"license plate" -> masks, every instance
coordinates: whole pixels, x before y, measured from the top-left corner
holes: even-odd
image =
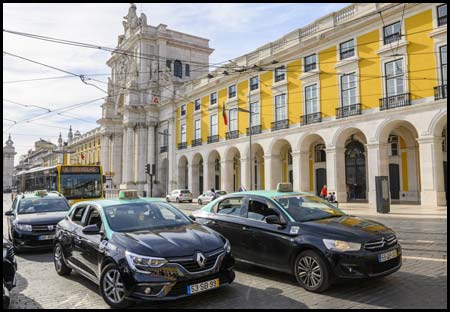
[[[394,258],[398,256],[397,248],[393,250],[386,253],[380,254],[379,253],[378,258],[380,263],[383,262],[387,261]]]
[[[38,240],[50,240],[55,238],[55,235],[40,235],[38,238]]]
[[[198,284],[188,285],[187,288],[187,294],[190,295],[196,293],[202,292],[208,290],[219,287],[219,280],[217,277],[216,279],[199,283]]]

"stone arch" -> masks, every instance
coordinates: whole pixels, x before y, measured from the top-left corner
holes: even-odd
[[[442,111],[435,115],[435,116],[430,124],[429,129],[429,133],[436,137],[440,137],[441,136],[443,131],[447,124],[447,111]]]
[[[266,176],[268,185],[267,186],[271,189],[275,189],[278,183],[283,182],[289,182],[294,183],[294,179],[292,157],[292,144],[286,139],[274,139],[271,144],[268,153],[270,153],[270,169],[269,167],[270,176]],[[266,170],[267,173],[267,167]]]
[[[220,189],[221,185],[221,176],[222,174],[221,163],[223,159],[218,151],[214,149],[214,150],[210,151],[207,157],[207,162],[208,170],[207,177],[206,177],[208,182],[206,186],[207,189],[213,188],[216,189]]]
[[[225,191],[230,192],[236,192],[242,184],[241,179],[241,153],[239,149],[235,146],[231,146],[225,150],[224,155],[224,166],[223,178],[224,184],[222,187]]]
[[[333,137],[331,144],[332,146],[339,147],[337,148],[345,147],[346,142],[351,135],[357,135],[356,139],[365,143],[366,145],[367,141],[367,136],[365,132],[360,129],[355,127],[349,126],[351,127],[342,127],[338,129]]]
[[[298,144],[300,152],[299,164],[298,168],[300,168],[299,172],[294,173],[300,180],[299,190],[307,192],[312,192],[318,195],[323,186],[327,184],[326,150],[325,152],[326,143],[323,137],[318,134],[307,134],[300,139]]]

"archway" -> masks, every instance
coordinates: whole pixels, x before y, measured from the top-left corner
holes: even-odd
[[[187,157],[183,155],[179,160],[178,165],[178,188],[183,189],[189,189],[188,180],[188,162]]]
[[[238,191],[238,190],[241,185],[241,167],[240,160],[241,158],[239,150],[235,147],[231,147],[225,154],[225,162],[224,183],[223,187],[225,191],[230,192],[230,191],[234,192]]]
[[[272,189],[276,188],[277,184],[281,182],[289,182],[293,184],[294,180],[292,160],[292,149],[291,145],[288,141],[284,139],[280,139],[274,143],[270,152],[271,154],[271,164],[270,173],[271,171],[270,181],[268,181],[270,188]]]
[[[346,143],[345,150],[345,170],[346,178],[345,178],[347,189],[347,201],[367,200],[367,188],[366,182],[367,178],[366,173],[366,161],[364,145],[360,141],[356,140],[352,136],[348,143]]]
[[[217,190],[219,190],[221,186],[221,158],[219,153],[215,150],[214,150],[209,154],[208,159],[208,188],[213,188]]]
[[[250,188],[252,190],[262,190],[265,188],[264,167],[264,151],[261,145],[257,143],[252,143],[252,169],[251,180],[252,180]]]
[[[326,159],[325,142],[321,136],[316,134],[312,134],[302,138],[300,145],[300,172],[296,175],[300,177],[300,191],[311,192],[318,196],[323,186],[327,184],[326,165]]]

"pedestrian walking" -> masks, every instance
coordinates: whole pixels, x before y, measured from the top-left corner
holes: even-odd
[[[328,192],[327,191],[327,186],[325,185],[324,184],[320,193],[321,197],[321,198],[326,199],[327,197]]]
[[[211,189],[212,195],[212,200],[215,200],[217,197],[217,195],[214,188]]]

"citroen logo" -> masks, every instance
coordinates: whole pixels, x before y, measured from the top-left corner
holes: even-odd
[[[196,260],[198,264],[201,268],[205,267],[206,262],[206,258],[200,251],[196,256]]]
[[[52,225],[48,225],[47,228],[48,226],[48,230],[53,230],[54,226]]]
[[[384,237],[382,237],[381,242],[381,246],[382,248],[385,244],[385,240]]]

